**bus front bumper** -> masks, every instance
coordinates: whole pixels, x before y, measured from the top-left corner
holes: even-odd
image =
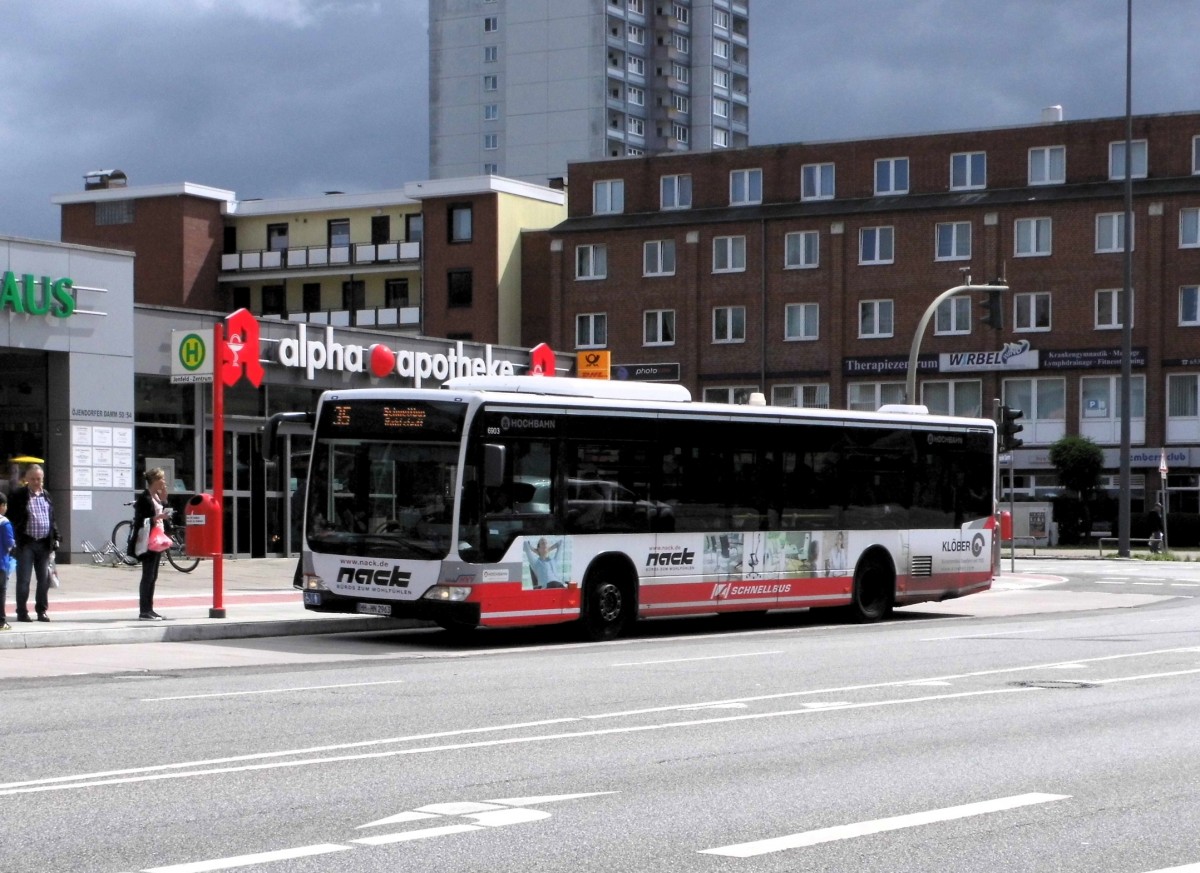
[[[430,621],[440,624],[449,623],[462,626],[477,626],[480,621],[480,607],[478,603],[460,602],[449,602],[426,600],[404,601],[366,600],[354,598],[345,598],[327,591],[304,591],[302,596],[306,610],[322,613],[356,614]]]

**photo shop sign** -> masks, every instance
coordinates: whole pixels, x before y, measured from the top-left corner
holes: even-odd
[[[482,358],[467,355],[460,340],[442,352],[433,353],[408,349],[394,350],[381,342],[366,346],[336,343],[332,326],[326,326],[320,331],[309,331],[307,324],[297,324],[297,337],[278,340],[275,359],[282,366],[304,370],[307,378],[312,381],[318,371],[365,373],[378,379],[393,375],[413,379],[413,387],[421,387],[423,381],[429,379],[441,382],[451,378],[471,376],[512,376],[515,372],[513,362],[494,358],[491,344],[484,346]]]

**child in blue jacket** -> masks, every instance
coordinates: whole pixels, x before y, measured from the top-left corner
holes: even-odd
[[[5,515],[7,508],[7,496],[0,491],[0,631],[7,631],[12,629],[7,622],[5,614],[5,606],[8,579],[15,571],[16,562],[12,553],[15,549],[15,537],[12,525]]]

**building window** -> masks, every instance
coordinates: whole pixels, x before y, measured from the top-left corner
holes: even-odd
[[[814,383],[813,384],[779,385],[772,387],[771,398],[772,405],[779,406],[809,408],[829,408],[829,384]]]
[[[365,307],[365,282],[361,280],[348,280],[342,282],[342,309],[355,313]]]
[[[744,271],[746,266],[745,257],[745,236],[733,236],[731,237],[716,237],[713,241],[713,273]]]
[[[690,139],[688,126],[677,123],[673,123],[671,129],[671,134],[673,139],[682,144],[688,144]]]
[[[745,306],[729,306],[727,307],[714,307],[713,312],[713,343],[739,343],[745,341]]]
[[[483,75],[483,90],[486,92],[494,92],[498,90],[498,76],[493,74]]]
[[[635,116],[629,116],[627,119],[627,131],[631,134],[641,137],[644,136],[644,120]]]
[[[848,409],[856,411],[875,411],[885,404],[895,404],[904,403],[905,397],[905,384],[901,382],[887,382],[885,383],[853,383],[848,386],[847,391]]]
[[[785,305],[785,324],[784,337],[785,341],[810,341],[819,339],[819,305],[815,303],[798,303]]]
[[[498,104],[493,103],[484,105],[484,121],[493,121],[498,120],[499,115],[498,110]]]
[[[1047,256],[1051,255],[1052,231],[1051,218],[1018,219],[1015,223],[1015,257]]]
[[[627,157],[640,157],[644,156],[644,149],[638,148],[627,144],[625,153]]]
[[[644,242],[644,276],[669,276],[675,274],[675,240],[658,240]]]
[[[350,245],[350,219],[334,219],[327,222],[327,239],[329,247],[346,247]]]
[[[421,242],[423,239],[423,215],[419,213],[417,214],[410,214],[405,216],[406,235],[405,239],[409,242]]]
[[[692,180],[690,175],[669,175],[660,178],[661,210],[691,209],[692,204]]]
[[[971,259],[972,226],[970,222],[950,222],[936,224],[935,260],[942,261],[967,260]]]
[[[687,24],[690,20],[690,11],[688,7],[675,2],[672,6],[672,15],[680,24]]]
[[[134,223],[135,201],[131,199],[123,200],[101,201],[94,204],[95,225],[100,226],[106,226],[130,224]]]
[[[1200,135],[1192,138],[1192,174],[1200,174]]]
[[[1126,145],[1124,141],[1110,143],[1109,149],[1110,165],[1109,180],[1124,180],[1126,173]],[[1130,143],[1133,157],[1131,168],[1131,178],[1146,178],[1148,170],[1147,157],[1147,140],[1134,140]]]
[[[726,40],[718,39],[714,39],[713,44],[715,58],[728,59],[730,55],[730,44]]]
[[[576,246],[576,278],[580,280],[593,280],[606,278],[606,246],[601,244]]]
[[[488,16],[484,18],[484,33],[493,33],[498,31],[498,16]]]
[[[894,229],[890,226],[860,228],[860,252],[859,261],[860,265],[889,264],[893,262],[893,255]]]
[[[645,93],[643,88],[632,86],[627,86],[626,91],[626,98],[628,103],[637,106],[644,106],[645,98]]]
[[[671,94],[671,100],[673,109],[681,113],[686,114],[690,113],[690,101],[688,97],[678,94]]]
[[[320,283],[304,283],[302,286],[302,303],[303,311],[307,313],[317,312],[322,310],[321,294],[321,287]]]
[[[886,195],[907,194],[909,187],[909,163],[908,158],[891,158],[875,160],[875,192],[877,196]]]
[[[740,205],[757,204],[762,202],[762,169],[752,169],[750,170],[735,170],[730,172],[730,205]]]
[[[267,225],[267,251],[278,252],[286,251],[289,245],[289,225],[285,223]]]
[[[582,349],[591,348],[603,348],[607,343],[607,313],[585,313],[576,316],[576,348]]]
[[[284,285],[265,285],[262,290],[262,312],[264,316],[272,315],[281,316],[286,315],[286,294]]]
[[[1066,414],[1065,405],[1065,380],[1061,378],[1016,378],[1004,380],[1003,387],[1004,404],[1012,408],[1021,410],[1024,418],[1022,437],[1027,443],[1044,445],[1055,442],[1065,435]]]
[[[1095,292],[1095,329],[1101,329],[1122,328],[1122,313],[1123,289],[1102,289]],[[1131,309],[1131,327],[1133,322]]]
[[[391,241],[391,223],[390,216],[386,215],[376,215],[371,217],[371,245],[382,245]]]
[[[674,345],[676,336],[675,329],[675,310],[652,310],[644,312],[644,323],[643,346],[663,346]]]
[[[1014,298],[1014,331],[1021,332],[1046,331],[1051,330],[1051,296],[1049,292],[1017,293]]]
[[[405,307],[410,304],[409,293],[409,281],[406,277],[398,279],[385,279],[385,293],[384,306],[394,308]]]
[[[728,118],[729,112],[729,103],[727,100],[720,98],[713,98],[713,112],[715,117],[720,118]]]
[[[938,304],[935,316],[935,335],[959,335],[971,333],[972,321],[972,299],[967,296],[955,296]]]
[[[1179,294],[1179,326],[1200,326],[1200,286],[1181,286]]]
[[[1194,373],[1186,374],[1171,374],[1167,376],[1167,406],[1166,439],[1168,443],[1195,443],[1200,437],[1200,375]]]
[[[451,204],[448,209],[448,227],[449,233],[448,242],[453,243],[471,242],[473,235],[473,209],[471,204]]]
[[[624,183],[622,179],[597,181],[593,183],[593,214],[602,214],[621,213],[624,209]]]
[[[690,68],[685,65],[676,62],[672,62],[671,69],[671,76],[681,84],[686,84],[690,83]]]
[[[717,89],[728,91],[730,87],[730,71],[721,69],[713,69],[713,87]]]
[[[482,173],[485,175],[494,175],[498,174],[498,164],[494,162],[487,162],[482,165]]]
[[[629,72],[639,76],[644,76],[645,68],[644,59],[636,56],[629,56],[627,63],[627,68]]]
[[[463,308],[470,307],[473,302],[473,275],[471,270],[451,270],[447,272],[448,306],[452,308]]]
[[[483,146],[484,150],[494,150],[498,149],[498,134],[493,133],[484,134],[483,141]]]
[[[1065,184],[1065,146],[1030,148],[1028,155],[1028,184],[1033,185]]]
[[[724,403],[732,405],[744,405],[749,403],[750,396],[757,390],[757,386],[721,387],[716,386],[703,388],[703,402],[714,403]]]
[[[964,190],[981,189],[986,187],[986,152],[966,152],[951,154],[950,165],[950,190]]]
[[[1089,435],[1087,426],[1094,422],[1116,424],[1121,420],[1121,376],[1087,376],[1080,379],[1081,402],[1080,406],[1082,415],[1081,435]],[[1145,405],[1145,376],[1135,375],[1130,382],[1131,396],[1130,419],[1139,421],[1144,431]],[[1103,436],[1092,436],[1098,442],[1113,443],[1117,437],[1115,426],[1098,430]]]
[[[1123,252],[1125,243],[1124,229],[1125,217],[1124,213],[1104,213],[1096,216],[1095,227],[1095,252],[1103,253]]]
[[[1179,244],[1181,248],[1187,248],[1200,247],[1200,208],[1184,208],[1180,210],[1180,231]]]
[[[806,165],[802,167],[802,200],[821,200],[835,198],[835,179],[834,164],[829,163]]]
[[[859,338],[886,338],[893,336],[893,301],[889,299],[859,301]]]
[[[644,14],[644,0],[627,0],[627,10],[636,14]]]
[[[721,128],[713,128],[713,146],[719,148],[727,148],[729,145],[729,131]]]
[[[495,63],[498,59],[498,46],[484,46],[484,63]]]
[[[819,233],[815,231],[803,231],[801,232],[790,232],[785,235],[785,269],[814,268],[819,267]]]
[[[729,12],[713,8],[713,24],[714,28],[729,31],[730,17]]]
[[[674,32],[672,35],[672,44],[676,50],[685,55],[690,53],[690,41],[688,37]]]
[[[982,382],[978,380],[925,381],[922,385],[922,403],[934,414],[973,417],[980,418],[982,411]]]
[[[628,42],[638,45],[644,45],[645,41],[645,29],[640,26],[632,24],[628,24],[626,34]]]

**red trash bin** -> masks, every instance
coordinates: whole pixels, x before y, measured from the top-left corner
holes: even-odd
[[[1001,540],[1007,542],[1012,540],[1013,536],[1013,525],[1011,512],[1007,510],[1002,510],[999,514]]]
[[[212,558],[220,555],[220,533],[221,529],[220,506],[211,494],[201,493],[193,496],[185,506],[185,551],[189,557]]]

